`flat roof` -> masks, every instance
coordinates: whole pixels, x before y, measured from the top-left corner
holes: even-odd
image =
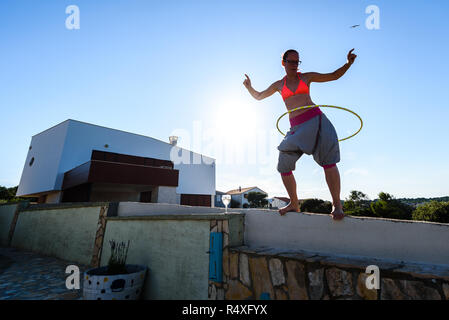
[[[64,121],[51,127],[40,132],[32,136],[32,138],[45,132],[63,124],[66,122],[70,122],[70,121],[79,123],[83,124],[97,127],[121,132],[138,136],[147,138],[152,139],[165,144],[171,145],[170,143],[151,137],[140,134],[135,133],[126,131],[119,129],[109,128],[109,127],[93,124],[86,122],[81,121],[72,119],[68,119]],[[188,151],[194,153],[192,154],[196,154],[207,157],[214,160],[215,161],[216,159],[187,149],[180,147],[177,145],[175,146],[179,148],[179,149]]]

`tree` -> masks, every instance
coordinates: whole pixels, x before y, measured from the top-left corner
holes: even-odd
[[[262,193],[258,192],[249,192],[247,195],[247,199],[249,203],[249,207],[253,208],[264,207],[269,204],[267,198],[266,200],[267,194]]]
[[[430,201],[430,202],[424,204],[420,206],[413,211],[412,216],[413,220],[430,221],[434,222],[449,223],[449,202]]]
[[[353,190],[350,192],[349,200],[351,200],[355,202],[359,202],[365,200],[369,200],[368,196],[362,192],[361,191]]]
[[[328,201],[326,201],[319,199],[313,198],[315,199],[307,199],[301,202],[300,205],[300,211],[302,212],[319,213],[323,213],[330,214],[332,210],[332,203]]]
[[[371,209],[376,217],[381,217],[385,218],[398,219],[411,220],[412,218],[413,207],[401,202],[388,193],[380,192],[378,196],[379,196],[379,200],[371,204]]]
[[[0,203],[10,202],[29,201],[37,201],[37,198],[32,198],[16,197],[18,186],[7,188],[3,186],[0,186]]]
[[[9,191],[6,187],[0,186],[0,199],[3,200],[8,200],[10,199],[10,195]]]
[[[370,201],[367,195],[360,191],[352,190],[350,193],[349,198],[346,199],[343,205],[343,210],[347,215],[360,216],[364,216],[373,217],[374,215],[370,207]]]

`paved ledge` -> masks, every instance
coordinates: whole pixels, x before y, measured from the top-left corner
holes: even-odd
[[[118,221],[127,220],[228,220],[233,217],[244,217],[244,213],[236,213],[218,214],[210,213],[212,214],[202,213],[189,213],[185,214],[154,214],[131,216],[124,216],[106,217],[106,220],[112,220],[110,221],[120,220]]]
[[[378,266],[383,276],[390,276],[394,273],[417,278],[430,279],[437,279],[449,280],[449,265],[439,265],[411,263],[398,260],[391,260],[357,256],[336,255],[300,250],[289,250],[267,247],[257,247],[240,246],[228,248],[230,252],[254,255],[260,255],[297,260],[315,264],[320,264],[324,266],[333,266],[348,269],[360,269],[365,271],[367,266],[372,265]]]
[[[325,214],[300,213],[290,212],[283,216],[269,212],[258,210],[256,211],[245,211],[244,244],[250,247],[273,247],[299,251],[304,250],[329,254],[335,254],[347,256],[375,257],[380,259],[405,261],[419,264],[440,265],[449,266],[449,224],[424,222],[420,221],[398,220],[380,218],[354,217],[347,217],[340,221],[332,220],[330,216]]]
[[[35,211],[42,210],[63,209],[77,208],[94,207],[107,206],[111,203],[109,202],[75,202],[71,203],[66,203],[44,204],[38,204],[30,205],[27,207],[21,210],[22,211]]]

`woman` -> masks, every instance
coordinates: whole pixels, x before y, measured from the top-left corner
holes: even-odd
[[[323,112],[317,107],[298,110],[289,113],[290,129],[281,143],[278,147],[279,157],[277,168],[281,175],[282,180],[290,198],[290,203],[278,211],[282,215],[290,211],[299,212],[299,205],[296,190],[296,182],[292,172],[295,168],[295,163],[304,153],[313,155],[315,161],[323,167],[326,179],[333,201],[332,218],[336,220],[343,220],[344,214],[340,199],[340,175],[336,165],[340,160],[339,144],[335,129]],[[311,82],[325,82],[339,79],[351,66],[357,56],[351,52],[355,49],[351,49],[347,55],[347,63],[332,73],[324,74],[313,72],[303,73],[297,72],[300,62],[297,50],[290,49],[285,52],[282,59],[282,65],[285,69],[286,76],[270,85],[265,91],[259,92],[252,88],[250,78],[245,74],[246,78],[243,83],[253,97],[258,100],[265,99],[276,92],[280,92],[288,111],[303,106],[315,105],[311,99],[309,92]]]

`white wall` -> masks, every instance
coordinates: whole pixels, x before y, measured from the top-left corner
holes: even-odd
[[[444,224],[374,218],[346,217],[341,221],[333,221],[329,215],[288,212],[285,216],[280,216],[275,210],[247,210],[245,214],[245,229],[244,233],[245,245],[252,247],[268,247],[292,250],[303,250],[333,254],[379,258],[412,262],[449,265],[449,224]]]
[[[186,151],[190,153],[190,164],[183,163],[174,165],[174,169],[179,170],[179,184],[177,188],[177,194],[215,194],[215,160],[205,157],[207,163],[213,162],[210,165],[206,164],[194,164],[193,159],[194,152]]]
[[[39,134],[32,137],[31,142],[31,150],[28,151],[17,192],[17,196],[28,195],[51,190],[58,190],[60,185],[54,186],[58,176],[58,167],[63,148],[68,127],[70,121],[65,121]],[[34,163],[29,167],[30,160],[34,157]]]

